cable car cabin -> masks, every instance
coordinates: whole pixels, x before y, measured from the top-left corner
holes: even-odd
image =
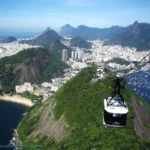
[[[125,102],[123,102],[121,98],[113,98],[111,101],[111,97],[106,98],[108,99],[104,99],[104,106],[103,119],[103,123],[105,126],[118,127],[125,127],[127,123],[127,117],[128,109]]]

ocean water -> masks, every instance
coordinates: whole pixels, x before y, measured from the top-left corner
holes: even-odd
[[[3,32],[5,33],[1,33],[0,38],[1,39],[11,36],[14,36],[16,38],[30,38],[34,36],[36,34],[33,32]]]
[[[6,37],[4,36],[0,36],[0,40]]]
[[[23,113],[26,111],[27,107],[23,105],[17,103],[9,102],[4,101],[0,100],[0,145],[8,145],[13,135],[12,135],[14,131],[12,130],[16,129],[20,121],[23,117]],[[7,150],[7,148],[4,149]],[[9,148],[8,150],[10,150]]]
[[[134,74],[131,74],[126,77],[126,81],[129,86],[139,95],[145,99],[148,103],[149,105],[150,103],[150,70],[146,70],[148,71],[141,71]]]

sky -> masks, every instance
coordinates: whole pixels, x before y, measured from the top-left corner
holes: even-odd
[[[66,24],[69,24],[75,27],[79,25],[84,25],[92,27],[104,28],[114,26],[112,25],[127,26],[134,23],[134,21],[150,23],[150,0],[0,0],[0,36],[5,33],[25,32],[26,33],[35,32],[35,33],[43,30],[48,26],[54,30],[59,31],[61,27]]]

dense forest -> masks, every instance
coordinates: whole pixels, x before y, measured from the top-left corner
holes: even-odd
[[[92,48],[92,44],[89,42],[88,42],[79,36],[75,36],[77,37],[72,38],[70,41],[71,46],[76,47],[84,48],[88,49]]]
[[[102,122],[103,102],[104,98],[108,96],[112,89],[111,85],[113,80],[108,77],[108,78],[92,83],[90,82],[96,72],[96,67],[90,67],[92,68],[87,68],[82,71],[75,77],[70,80],[63,86],[51,97],[43,103],[44,104],[39,103],[29,110],[27,115],[23,118],[18,127],[19,137],[24,144],[42,144],[44,150],[89,150],[93,149],[100,150],[127,150],[131,149],[142,150],[148,150],[150,146],[150,141],[142,139],[136,135],[136,132],[134,128],[134,115],[132,106],[131,101],[131,95],[135,95],[139,103],[141,103],[149,107],[144,100],[139,97],[127,86],[125,88],[123,94],[127,104],[129,111],[127,125],[127,127],[122,129],[114,128],[105,128]],[[62,120],[63,116],[65,121],[64,123]],[[66,125],[62,127],[62,124],[68,124]],[[50,135],[50,130],[54,130],[52,131]],[[54,117],[52,120],[52,115]],[[54,123],[56,123],[54,128]],[[150,112],[150,109],[147,110]]]

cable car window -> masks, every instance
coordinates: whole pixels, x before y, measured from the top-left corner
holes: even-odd
[[[113,113],[113,117],[122,117],[122,115],[120,114]]]

